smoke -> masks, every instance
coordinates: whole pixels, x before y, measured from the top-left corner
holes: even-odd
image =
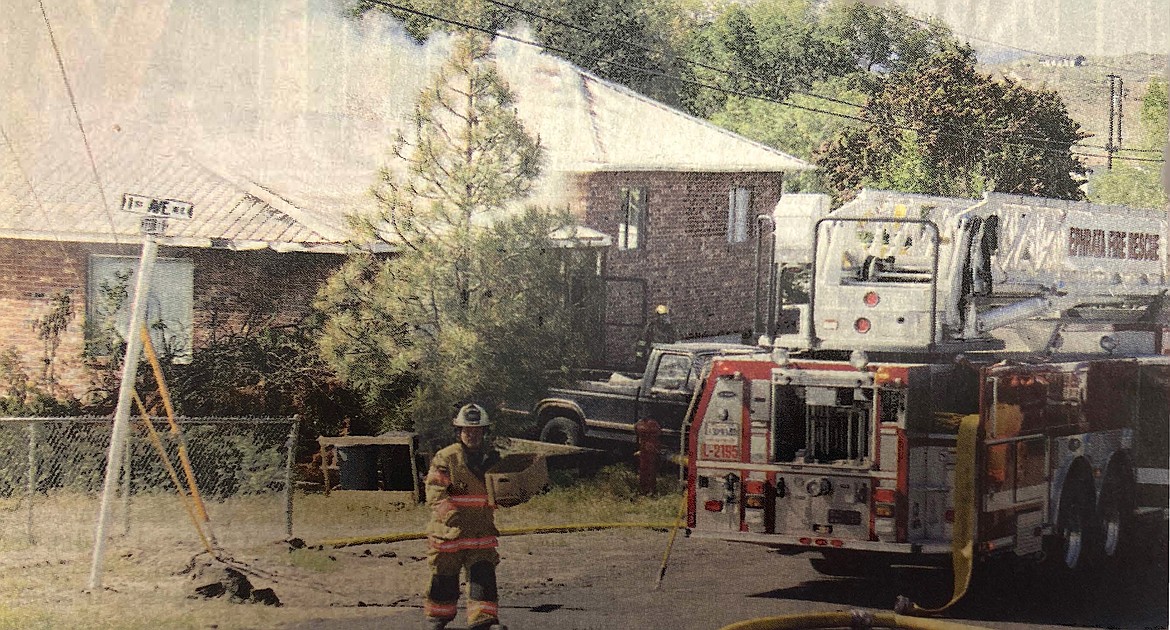
[[[372,185],[374,172],[391,160],[388,149],[420,90],[450,50],[450,37],[439,33],[422,46],[410,40],[395,20],[372,12],[360,18],[345,14],[343,3],[336,0],[202,0],[198,3],[167,0],[88,0],[66,10],[61,3],[46,3],[49,20],[71,83],[80,115],[97,154],[111,146],[102,139],[113,134],[145,135],[160,151],[185,150],[214,168],[277,190],[298,205],[353,203]],[[4,94],[0,123],[14,145],[23,153],[38,151],[47,143],[65,144],[82,153],[81,136],[37,0],[10,0],[0,20],[0,56],[5,64],[0,86]]]

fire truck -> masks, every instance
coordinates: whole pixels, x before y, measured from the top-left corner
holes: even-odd
[[[1166,213],[1002,194],[971,200],[866,190],[841,208],[783,215],[774,220],[776,248],[758,265],[770,288],[762,301],[759,353],[715,358],[693,403],[686,430],[689,535],[765,545],[786,553],[814,552],[813,567],[827,574],[850,574],[881,564],[940,564],[953,557],[969,565],[996,554],[1044,562],[1072,576],[1116,562],[1143,518],[1166,520],[1170,410],[1170,357],[1162,354],[1167,321],[1161,310],[1167,288]]]

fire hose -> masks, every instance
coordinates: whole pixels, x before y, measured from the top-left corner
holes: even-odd
[[[725,626],[720,630],[795,630],[821,628],[900,628],[912,630],[962,630],[978,627],[934,619],[928,619],[885,612],[874,612],[854,610],[829,612],[797,614],[753,619],[739,622]]]
[[[904,596],[898,596],[894,611],[905,615],[920,616],[940,614],[954,605],[964,596],[970,584],[973,570],[975,529],[976,525],[976,453],[978,441],[979,414],[971,414],[961,418],[956,446],[956,460],[954,472],[954,487],[953,504],[955,516],[952,531],[952,550],[953,588],[951,600],[939,608],[923,608]]]
[[[499,536],[512,536],[532,534],[559,533],[625,528],[654,529],[666,530],[674,527],[675,523],[663,522],[616,522],[612,523],[597,523],[536,526],[517,528],[507,528],[499,530]],[[326,540],[308,545],[310,547],[320,547],[339,548],[371,544],[389,543],[425,539],[428,535],[424,532],[402,533]]]

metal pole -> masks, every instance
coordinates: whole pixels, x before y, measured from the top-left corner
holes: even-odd
[[[37,436],[38,430],[38,422],[30,422],[28,427],[29,435],[27,496],[27,533],[29,544],[35,544],[33,503],[34,501],[39,473],[38,468],[38,459],[36,453],[38,446]]]
[[[295,462],[295,452],[299,429],[300,415],[295,415],[286,441],[286,465],[284,479],[285,530],[287,536],[291,538],[293,527],[293,501],[292,478],[292,469]]]
[[[125,443],[123,447],[124,455],[121,469],[122,473],[122,500],[121,509],[123,521],[123,536],[128,535],[130,530],[130,500],[132,473],[132,461],[133,457],[132,444],[132,440],[130,436],[130,432],[127,432]]]
[[[128,431],[130,406],[142,343],[141,330],[146,300],[157,251],[157,242],[153,236],[147,235],[144,240],[127,336],[127,344],[112,434],[108,451],[101,505],[98,517],[89,584],[89,589],[93,592],[100,590],[106,534],[117,483],[118,472],[121,466],[126,435]]]

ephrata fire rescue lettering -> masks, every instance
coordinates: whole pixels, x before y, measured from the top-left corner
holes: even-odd
[[[1069,257],[1091,257],[1155,261],[1159,259],[1160,234],[1069,227]]]

